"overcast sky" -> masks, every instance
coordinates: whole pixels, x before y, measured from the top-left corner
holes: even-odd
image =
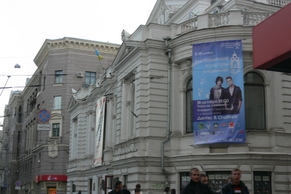
[[[132,34],[139,25],[145,24],[157,0],[56,0],[0,0],[0,24],[1,28],[0,35],[0,109],[0,125],[3,121],[4,109],[6,104],[8,104],[11,90],[22,90],[25,83],[26,78],[30,77],[36,69],[36,67],[33,61],[40,48],[46,39],[57,39],[65,37],[69,37],[121,44],[121,33],[123,29]],[[19,69],[14,69],[14,65],[18,63],[22,67]],[[12,89],[2,89],[6,85]]]

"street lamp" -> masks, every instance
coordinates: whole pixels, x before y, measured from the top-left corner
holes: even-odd
[[[11,76],[9,75],[8,74],[6,82],[0,94],[0,96],[1,96],[6,86],[8,81]],[[18,63],[13,67],[16,68],[21,68],[21,67]]]
[[[16,68],[21,68],[21,67],[18,63],[13,67]]]

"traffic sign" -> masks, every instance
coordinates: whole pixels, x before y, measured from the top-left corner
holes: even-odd
[[[42,123],[46,123],[50,120],[51,116],[51,114],[48,110],[44,109],[43,109],[41,110],[40,110],[37,116],[38,120]]]

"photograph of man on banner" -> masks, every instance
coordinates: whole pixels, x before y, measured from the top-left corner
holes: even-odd
[[[243,96],[244,92],[243,83],[243,66],[242,45],[241,40],[228,40],[226,41],[221,41],[196,44],[193,45],[193,58],[192,62],[193,86],[193,110],[194,144],[227,143],[245,143],[245,116]]]

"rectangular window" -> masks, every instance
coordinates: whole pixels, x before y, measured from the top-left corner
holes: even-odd
[[[128,175],[124,175],[124,177],[123,181],[124,179],[123,184],[126,185],[128,184]]]
[[[55,72],[55,83],[58,84],[59,84],[63,83],[63,70],[58,70],[56,71]]]
[[[190,179],[189,172],[180,172],[180,193],[182,193],[182,192],[187,185],[190,181]]]
[[[231,171],[210,171],[205,173],[208,177],[209,181],[209,186],[217,193],[221,192],[222,187],[226,184],[228,183],[229,178],[231,174]]]
[[[271,181],[271,172],[267,172],[257,171],[259,172],[254,172],[253,176],[254,184],[254,193],[272,194]]]
[[[96,72],[85,72],[85,84],[87,88],[89,85],[93,85],[95,83],[96,79]]]
[[[61,105],[62,97],[60,96],[56,96],[54,97],[54,101],[53,108],[56,109],[61,109]]]
[[[60,135],[60,123],[53,123],[52,126],[52,137],[59,137]]]
[[[192,100],[193,102],[192,95],[192,80],[193,79],[189,80],[186,86],[186,133],[193,133],[193,109]]]
[[[43,81],[43,90],[45,90],[46,82],[46,76],[44,76]]]

